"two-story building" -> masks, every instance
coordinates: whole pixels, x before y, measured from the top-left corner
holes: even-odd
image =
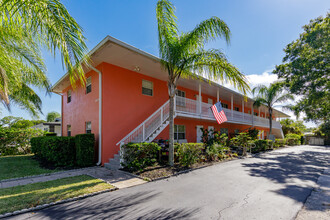
[[[87,82],[84,87],[78,85],[74,90],[70,84],[69,75],[65,75],[53,86],[52,91],[62,96],[62,132],[63,136],[84,133],[94,133],[98,144],[98,154],[99,164],[104,164],[117,153],[122,143],[149,141],[160,138],[167,139],[169,135],[168,121],[169,109],[169,101],[167,82],[168,76],[166,71],[161,66],[159,58],[111,37],[107,35],[90,53],[93,66],[85,69]],[[201,142],[201,128],[215,129],[230,135],[255,127],[260,131],[260,138],[264,138],[268,135],[269,127],[269,121],[266,107],[253,108],[254,100],[249,98],[245,99],[243,95],[213,82],[209,82],[205,79],[182,79],[178,83],[178,88],[175,105],[175,140],[181,142]],[[218,125],[211,111],[210,106],[220,100],[229,121]],[[277,119],[290,116],[280,111],[274,109],[273,118],[273,134],[278,138],[283,138],[281,126]]]

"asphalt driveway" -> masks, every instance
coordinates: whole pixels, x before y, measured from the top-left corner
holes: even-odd
[[[16,219],[127,219],[263,219],[294,219],[298,212],[316,184],[317,179],[324,169],[329,167],[330,155],[330,148],[315,146],[297,146],[266,153],[254,158],[240,159],[197,170],[164,180],[158,181],[99,195],[78,201],[59,205],[35,212],[12,217]]]

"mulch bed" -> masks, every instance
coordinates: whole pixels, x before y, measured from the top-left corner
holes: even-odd
[[[206,161],[193,164],[191,167],[182,167],[178,165],[180,164],[176,164],[172,167],[171,167],[167,165],[163,165],[163,166],[158,164],[154,166],[147,167],[142,171],[131,172],[136,175],[137,175],[142,178],[151,181],[166,177],[174,176],[183,172],[208,166],[221,163],[235,159],[237,157],[233,157],[231,158],[224,159],[220,161]]]

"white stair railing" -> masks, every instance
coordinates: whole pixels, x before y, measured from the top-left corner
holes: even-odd
[[[143,142],[147,141],[148,138],[152,136],[157,129],[161,127],[166,120],[168,120],[169,114],[169,100],[166,102],[158,109],[144,121],[133,130],[116,144],[117,145],[121,145],[126,144],[130,142]]]

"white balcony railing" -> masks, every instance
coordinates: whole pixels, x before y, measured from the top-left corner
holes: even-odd
[[[178,116],[187,117],[197,118],[211,120],[215,120],[211,108],[212,105],[210,104],[186,98],[176,96],[176,113]],[[228,122],[235,123],[239,123],[257,126],[265,127],[269,127],[269,119],[251,115],[233,110],[228,109],[224,108],[223,109],[228,120]],[[272,127],[280,130],[281,126],[279,122],[273,120]]]

